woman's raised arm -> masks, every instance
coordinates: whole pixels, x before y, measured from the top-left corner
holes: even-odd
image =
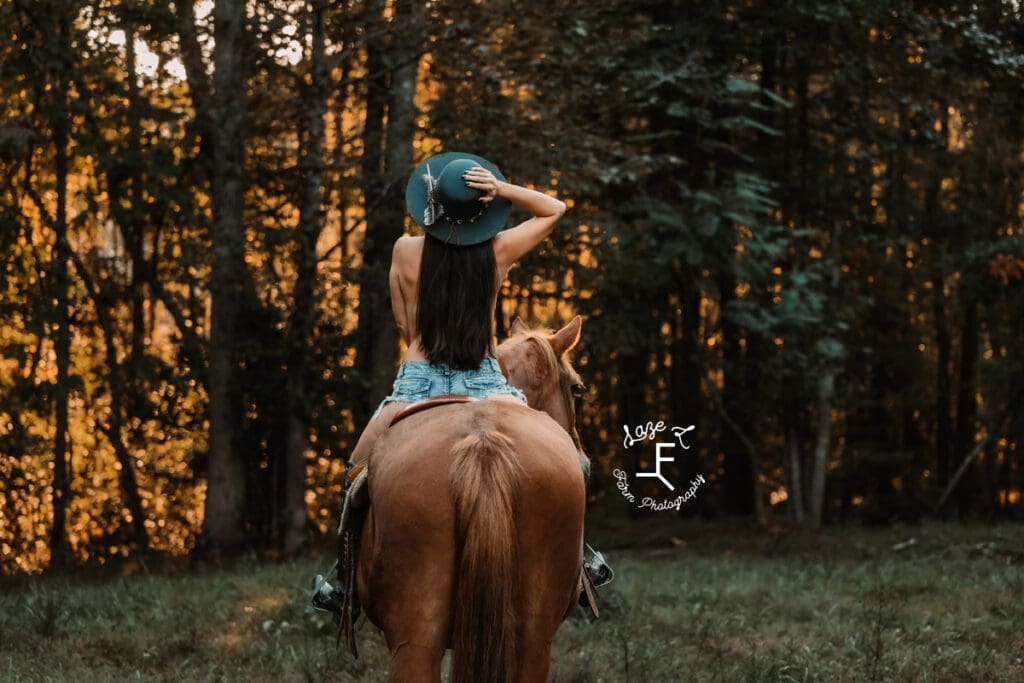
[[[498,233],[494,238],[494,246],[498,271],[503,274],[513,263],[540,243],[549,235],[557,221],[566,211],[566,204],[560,200],[537,191],[497,180],[492,174],[481,167],[468,170],[465,176],[468,186],[484,191],[485,195],[481,201],[489,202],[495,196],[500,196],[529,211],[534,216],[515,227]]]

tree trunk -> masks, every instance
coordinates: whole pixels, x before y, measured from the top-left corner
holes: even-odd
[[[953,442],[953,431],[950,413],[951,395],[950,363],[951,359],[951,342],[946,310],[946,296],[944,290],[945,275],[942,264],[945,255],[941,251],[935,255],[935,266],[931,274],[932,290],[932,303],[936,338],[937,356],[935,403],[936,421],[935,450],[936,484],[941,492],[948,484],[951,466],[951,449]],[[939,224],[941,212],[939,201],[943,171],[942,151],[936,149],[933,154],[931,174],[925,192],[923,211],[924,228],[921,233],[935,240],[939,244],[943,244],[942,231]],[[936,107],[940,124],[940,139],[946,140],[946,102],[939,102]]]
[[[55,95],[56,111],[52,122],[55,150],[56,194],[55,243],[52,268],[55,283],[54,342],[57,371],[56,384],[54,389],[55,419],[53,491],[53,521],[50,538],[50,568],[60,568],[67,564],[65,526],[66,510],[70,493],[69,479],[71,470],[68,443],[70,336],[69,289],[67,224],[68,160],[69,123],[66,87],[62,73],[55,76]],[[67,51],[70,41],[70,21],[63,12],[59,19],[59,51]]]
[[[826,354],[819,354],[822,365],[817,384],[817,426],[811,462],[809,503],[810,523],[817,528],[822,525],[826,503],[826,483],[832,436],[832,413],[836,376],[839,371],[839,360]],[[836,211],[840,211],[845,198],[842,191],[846,178],[846,169],[849,161],[846,151],[846,111],[850,104],[845,80],[837,76],[834,80],[833,113],[831,127],[835,131],[832,143],[832,170],[827,195]],[[826,301],[830,311],[841,305],[842,296],[839,288],[842,256],[841,237],[844,217],[837,216],[834,220],[833,228],[830,238],[830,285]],[[833,25],[830,31],[831,42],[839,47],[840,57],[851,48]],[[828,312],[823,315],[821,323],[825,330],[824,339],[829,339],[833,332],[834,314]]]
[[[698,288],[692,284],[681,291],[681,309],[674,324],[679,330],[670,344],[671,368],[669,381],[671,414],[665,417],[673,418],[679,426],[697,425],[699,434],[700,417],[704,410],[701,388],[700,352],[698,346],[701,295]],[[689,482],[700,473],[699,450],[694,446],[689,450],[675,455],[681,467],[682,481]],[[699,496],[686,507],[690,510],[698,508],[706,509],[709,504],[707,496]]]
[[[818,382],[817,400],[818,422],[812,461],[810,497],[809,503],[810,523],[816,527],[822,524],[824,515],[828,461],[831,450],[832,424],[832,411],[836,377],[839,371],[838,359],[825,357]],[[832,234],[830,247],[831,255],[830,297],[834,302],[839,295],[839,286],[841,274],[841,246],[842,222],[836,218]],[[844,156],[839,150],[837,145],[835,167],[838,174]]]
[[[976,393],[976,375],[978,348],[978,307],[967,292],[964,293],[960,364],[960,372],[957,404],[954,452],[957,458],[969,451],[975,443],[975,420],[977,412]],[[961,482],[956,490],[956,498],[959,515],[962,519],[972,513],[979,484],[978,477],[978,465],[972,462],[964,473]]]
[[[411,167],[415,115],[414,96],[418,71],[418,56],[424,25],[424,9],[421,3],[397,3],[394,8],[392,48],[389,55],[381,37],[367,41],[367,112],[364,136],[364,202],[368,211],[360,277],[359,316],[357,335],[357,360],[366,390],[365,397],[360,406],[361,416],[360,423],[364,423],[375,405],[388,393],[394,376],[398,340],[390,309],[388,271],[393,244],[404,231],[404,180]],[[366,8],[375,21],[381,14],[380,4],[372,3]],[[369,207],[381,196],[380,209],[371,211]],[[390,67],[390,85],[385,83],[383,72]],[[384,105],[387,109],[387,129],[383,131]]]
[[[111,396],[117,395],[117,419],[121,423],[121,410],[125,409],[131,425],[138,425],[134,430],[134,443],[144,442],[141,426],[151,412],[146,392],[141,387],[140,374],[145,353],[147,324],[145,283],[150,279],[147,275],[149,267],[144,254],[146,226],[153,223],[147,215],[147,205],[144,200],[146,166],[142,151],[145,147],[140,121],[147,104],[140,99],[137,78],[135,42],[136,30],[133,18],[122,22],[125,34],[126,74],[129,105],[126,110],[128,134],[128,148],[135,151],[127,154],[125,160],[111,168],[107,174],[110,211],[120,231],[130,259],[130,278],[128,286],[131,316],[131,334],[127,368],[111,367]],[[119,426],[110,441],[116,448],[126,448]],[[134,484],[134,475],[122,469],[121,477],[130,476]],[[138,543],[142,546],[143,539],[136,533]],[[133,511],[133,518],[142,518]]]
[[[287,378],[288,414],[288,433],[284,471],[284,486],[282,550],[287,556],[296,553],[303,544],[307,520],[305,497],[306,468],[305,455],[308,439],[310,412],[306,398],[307,390],[306,376],[307,372],[308,342],[313,317],[317,266],[316,248],[321,226],[320,216],[323,169],[323,149],[327,93],[327,72],[325,60],[324,17],[326,6],[325,0],[313,0],[310,4],[311,76],[307,109],[309,116],[305,157],[303,161],[305,182],[297,233],[296,265],[297,277],[294,292],[294,306],[288,332],[288,374]]]
[[[201,157],[209,178],[213,177],[214,140],[210,132],[213,127],[213,97],[196,29],[193,0],[181,0],[174,3],[177,19],[177,31],[189,92],[195,112],[194,126],[199,141]]]
[[[746,434],[743,429],[727,412],[721,392],[715,384],[706,367],[703,369],[704,379],[712,396],[717,411],[724,428],[731,429],[746,450],[747,457],[751,465],[751,482],[753,489],[753,513],[756,525],[763,526],[766,521],[758,473],[760,472],[760,456],[751,437]]]
[[[943,290],[943,278],[940,272],[936,272],[932,278],[933,311],[936,337],[937,355],[935,405],[936,418],[935,452],[936,485],[941,492],[948,483],[950,471],[950,450],[952,438],[952,429],[950,415],[950,387],[949,368],[951,352],[950,338],[945,306],[945,296]]]
[[[110,411],[106,424],[101,424],[100,429],[111,444],[120,467],[119,478],[125,505],[129,512],[131,529],[136,548],[143,554],[149,553],[149,538],[133,461],[123,438],[122,408],[124,404],[124,391],[123,368],[118,359],[115,328],[115,324],[105,304],[102,292],[77,255],[69,250],[69,254],[93,303],[104,342],[104,353],[107,366],[110,397]]]
[[[359,285],[358,323],[356,333],[356,364],[360,389],[353,411],[357,426],[365,424],[374,408],[387,392],[381,372],[381,357],[390,355],[376,344],[381,341],[387,342],[386,334],[379,329],[390,323],[382,313],[389,301],[386,265],[390,246],[380,232],[389,228],[379,220],[373,207],[381,203],[380,198],[384,191],[384,121],[388,94],[386,78],[386,45],[384,35],[377,27],[383,20],[383,0],[368,0],[364,8],[369,35],[366,42],[366,95],[361,168],[364,210],[366,215],[361,265],[358,277]]]
[[[412,143],[415,130],[415,108],[414,99],[418,76],[418,62],[425,20],[424,3],[395,3],[394,23],[395,27],[391,55],[386,144],[386,172],[390,186],[390,197],[398,202],[388,204],[389,209],[395,208],[398,219],[395,233],[401,235],[404,216],[405,179],[412,168]]]
[[[815,527],[821,526],[825,509],[828,460],[831,450],[832,424],[832,411],[838,360],[824,355],[817,384],[817,425],[814,446],[811,459],[810,486],[808,505],[809,521]],[[838,80],[835,85],[833,127],[836,131],[832,149],[832,175],[828,194],[836,208],[842,205],[841,186],[847,162],[844,139],[841,135],[845,121],[844,110],[848,103],[845,84]],[[831,306],[839,306],[839,288],[842,253],[840,247],[842,219],[836,217],[831,237],[831,275],[828,301]],[[822,322],[829,329],[830,317],[826,314]],[[833,40],[839,39],[833,30]]]
[[[728,515],[747,516],[754,512],[754,498],[760,494],[755,483],[756,476],[748,454],[735,431],[724,425],[720,431],[720,450],[723,455],[723,485],[724,507]],[[740,424],[748,427],[739,398],[743,394],[741,359],[739,340],[739,330],[725,314],[725,309],[735,297],[735,281],[731,275],[721,275],[718,280],[720,303],[720,325],[723,337],[722,351],[723,385],[721,392],[724,411]]]
[[[131,303],[131,340],[130,365],[133,370],[137,370],[144,353],[145,341],[145,300],[143,286],[145,265],[143,249],[144,235],[144,221],[139,219],[142,208],[140,185],[145,169],[138,163],[134,161],[127,166],[133,182],[132,188],[133,194],[127,214],[128,220],[119,221],[131,259],[130,295]],[[125,35],[126,67],[130,105],[127,110],[130,143],[139,151],[143,148],[139,119],[141,111],[138,93],[135,48],[135,26],[127,21],[124,25]]]
[[[213,266],[211,276],[211,321],[209,389],[210,423],[207,487],[202,541],[207,551],[230,552],[239,548],[245,540],[245,469],[236,445],[242,422],[242,401],[238,362],[237,324],[243,295],[244,244],[243,219],[244,172],[244,146],[243,123],[245,100],[243,68],[244,0],[217,0],[215,7],[214,85],[216,96],[213,190]]]
[[[834,393],[835,369],[830,365],[823,371],[818,384],[818,423],[812,463],[812,476],[810,496],[810,521],[815,527],[822,524],[825,501],[827,467],[831,443],[832,401]]]
[[[803,493],[803,474],[802,469],[801,446],[798,432],[794,425],[789,425],[786,430],[786,476],[788,491],[788,507],[792,521],[802,525],[806,519],[806,511]]]
[[[620,353],[619,359],[617,393],[618,430],[626,426],[632,431],[650,419],[645,414],[645,400],[644,379],[647,375],[647,358],[633,350],[627,353]],[[639,479],[634,475],[641,470],[641,454],[654,448],[651,443],[637,444],[625,451],[625,470],[631,478],[631,486],[639,500],[641,487]],[[633,503],[627,503],[630,518],[638,516],[640,509]],[[620,439],[624,436],[620,430],[614,434]]]
[[[792,69],[785,69],[788,63],[785,51],[778,57],[782,73],[780,94],[794,99],[797,103],[796,117],[791,108],[783,108],[781,116],[784,141],[798,140],[800,145],[782,144],[780,151],[780,177],[797,178],[802,184],[805,176],[804,170],[807,151],[807,95],[810,66],[801,50]],[[805,522],[806,514],[803,447],[804,437],[802,414],[802,402],[792,372],[785,372],[781,379],[782,418],[786,444],[785,472],[788,498],[787,505],[791,520],[801,524]],[[802,227],[804,193],[783,193],[779,224],[787,224],[791,218],[796,226]],[[762,43],[762,87],[765,92],[774,90],[775,67],[774,44],[768,39]],[[762,104],[769,106],[768,97],[762,96]],[[752,363],[757,363],[759,356],[755,355]],[[765,136],[764,142],[770,145],[770,140]]]

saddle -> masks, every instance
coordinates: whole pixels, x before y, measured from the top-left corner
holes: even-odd
[[[344,488],[345,494],[339,531],[340,535],[348,526],[346,522],[351,510],[358,510],[364,506],[366,499],[365,487],[368,459],[350,467],[346,472]],[[388,429],[405,418],[422,411],[443,405],[464,403],[481,400],[475,397],[464,395],[454,395],[450,394],[436,396],[413,403],[397,413],[388,425]]]

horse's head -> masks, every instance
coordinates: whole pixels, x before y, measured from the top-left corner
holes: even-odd
[[[586,459],[576,427],[576,421],[585,386],[581,379],[566,358],[566,353],[578,343],[583,319],[577,315],[573,320],[556,332],[545,330],[530,330],[518,317],[512,324],[510,337],[497,347],[497,357],[507,373],[509,383],[523,391],[530,407],[545,412],[561,425],[573,439],[581,458]]]

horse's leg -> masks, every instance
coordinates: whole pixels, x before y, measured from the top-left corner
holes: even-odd
[[[379,587],[388,586],[387,594],[379,594],[375,607],[379,612],[390,655],[388,679],[391,683],[439,682],[442,661],[450,631],[450,616],[452,573],[449,543],[431,543],[429,547],[416,547],[416,540],[400,533],[389,535],[391,552],[402,554],[390,556],[387,567],[378,565],[374,583]],[[421,511],[417,518],[424,519],[429,517]],[[422,533],[429,538],[430,531]]]
[[[441,663],[445,648],[443,644],[437,642],[426,644],[406,641],[400,643],[391,650],[391,658],[388,673],[388,683],[402,683],[441,682]]]
[[[445,440],[430,435],[405,430],[388,434],[373,458],[369,483],[373,503],[374,525],[374,548],[365,568],[367,598],[372,602],[376,622],[384,632],[391,657],[388,680],[400,682],[440,681],[440,666],[449,635],[455,551],[452,535],[453,520],[449,498],[449,466],[447,454],[450,447]]]
[[[551,662],[551,650],[556,631],[567,613],[566,603],[575,604],[575,593],[564,580],[554,581],[556,577],[571,578],[574,561],[566,565],[567,558],[558,558],[555,553],[530,553],[523,563],[530,565],[526,570],[527,580],[532,587],[521,606],[524,613],[520,659],[522,664],[521,681],[525,683],[542,683],[547,681]],[[571,548],[571,539],[564,539],[562,543],[569,543]]]
[[[521,678],[522,683],[543,683],[547,681],[550,670],[552,639],[540,637],[532,638],[526,637],[523,643]]]
[[[561,623],[578,597],[578,584],[582,555],[582,535],[585,504],[585,491],[576,465],[572,443],[566,437],[559,448],[545,450],[543,439],[549,436],[543,423],[530,421],[533,432],[519,434],[521,452],[536,455],[522,461],[532,484],[522,489],[520,504],[521,513],[518,524],[520,584],[530,588],[522,592],[522,601],[519,606],[522,617],[522,640],[520,660],[523,668],[521,680],[530,683],[546,681],[549,674],[552,642]],[[549,427],[559,428],[552,422]]]
[[[533,577],[527,580],[536,582],[521,607],[527,616],[524,620],[523,625],[520,655],[521,667],[521,682],[526,683],[542,683],[547,681],[551,662],[551,650],[556,631],[568,612],[564,604],[571,602],[575,606],[575,593],[565,590],[564,582],[551,583],[551,577],[543,577],[539,572],[526,572]],[[542,568],[555,568],[553,572],[554,576],[563,575],[567,573],[556,563],[552,565],[538,565]],[[534,563],[545,562],[541,556],[535,556],[523,562]]]

